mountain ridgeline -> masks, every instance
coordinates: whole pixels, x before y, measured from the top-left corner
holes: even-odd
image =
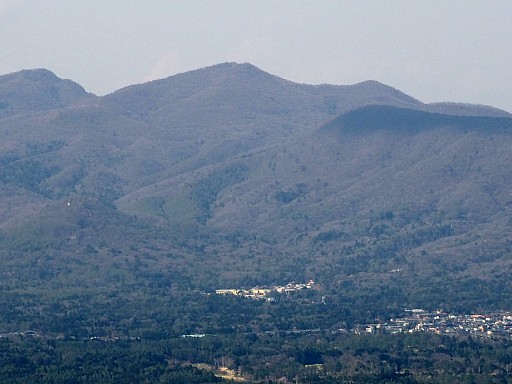
[[[346,86],[297,84],[269,74],[249,64],[225,63],[138,85],[129,86],[104,97],[93,96],[69,80],[62,80],[46,70],[24,71],[0,77],[0,273],[6,287],[52,286],[81,288],[154,285],[175,289],[211,290],[219,287],[265,285],[313,279],[331,293],[363,290],[374,300],[385,290],[400,305],[501,307],[512,299],[512,234],[512,115],[491,107],[450,103],[425,104],[389,86],[372,81]]]

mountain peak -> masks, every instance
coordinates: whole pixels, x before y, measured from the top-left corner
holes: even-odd
[[[75,83],[70,80],[65,80],[60,78],[51,71],[47,69],[43,68],[38,68],[34,69],[24,69],[17,72],[11,73],[6,75],[0,76],[0,86],[4,86],[10,83],[15,83],[19,85],[23,85],[25,83],[34,83],[45,84],[46,86],[61,83],[72,83],[74,84],[85,92],[81,86]]]
[[[41,80],[56,81],[60,80],[53,72],[47,69],[43,68],[38,68],[34,69],[25,69],[18,72],[11,74],[15,76],[19,75],[28,79],[37,80]]]
[[[374,97],[373,98],[372,103],[379,104],[385,99],[387,104],[389,101],[389,97],[394,98],[403,102],[407,102],[415,106],[421,103],[416,99],[408,95],[393,87],[386,85],[375,80],[368,80],[349,86],[353,89],[363,93],[370,94]],[[382,98],[383,100],[379,100]]]
[[[48,69],[31,69],[0,76],[0,117],[4,117],[30,111],[37,111],[50,109],[64,107],[89,98],[94,96],[85,91],[80,85],[70,80],[61,79]]]
[[[285,80],[264,71],[250,63],[225,62],[223,63],[205,67],[195,70],[182,73],[176,76],[189,75],[196,75],[200,74],[207,77],[220,80],[235,78],[240,79],[255,79],[259,78],[278,79],[285,82]]]
[[[237,62],[223,62],[225,63],[221,63],[210,66],[205,67],[204,69],[214,68],[235,69],[233,70],[246,69],[252,69],[260,71],[260,69],[254,65],[248,62],[239,63]]]

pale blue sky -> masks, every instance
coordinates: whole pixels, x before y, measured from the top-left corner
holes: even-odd
[[[375,0],[371,1],[317,0],[304,1],[280,0],[182,0],[0,0],[0,75],[28,68],[48,68],[63,78],[70,78],[94,94],[103,95],[127,85],[165,77],[181,72],[228,61],[249,62],[268,72],[296,82],[309,83],[351,84],[370,79],[374,79],[397,88],[425,102],[453,101],[489,104],[512,112],[512,0],[423,0]]]

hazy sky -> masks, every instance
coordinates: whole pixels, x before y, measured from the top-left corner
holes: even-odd
[[[60,77],[74,80],[91,92],[102,95],[127,85],[143,82],[226,61],[249,62],[268,72],[293,81],[314,84],[322,83],[351,84],[370,79],[374,79],[397,88],[425,102],[454,101],[489,104],[512,112],[512,0],[363,0],[355,1],[333,0],[296,1],[286,0],[181,0],[0,0],[0,75],[24,69],[44,67],[53,71]]]

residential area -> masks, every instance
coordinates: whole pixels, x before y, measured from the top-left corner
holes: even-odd
[[[496,338],[505,338],[512,339],[512,312],[496,312],[484,314],[452,314],[439,310],[431,312],[420,309],[408,309],[405,316],[399,318],[391,319],[386,322],[378,322],[355,327],[352,331],[357,334],[367,333],[374,334],[383,334],[423,332],[430,332],[439,334],[459,336],[462,335],[472,335],[481,337]]]
[[[301,283],[291,282],[283,286],[258,287],[254,287],[249,289],[217,289],[214,293],[221,295],[233,295],[247,298],[258,299],[264,299],[270,301],[274,300],[270,296],[269,298],[269,294],[273,292],[282,293],[289,293],[298,291],[304,289],[309,289],[313,288],[315,284],[313,280],[311,280],[306,283]]]
[[[404,309],[404,316],[397,318],[393,318],[388,321],[378,321],[374,323],[358,325],[349,329],[339,329],[340,332],[359,334],[386,334],[428,332],[445,335],[459,336],[470,335],[479,337],[512,339],[512,312],[506,311],[500,311],[478,314],[453,314],[442,310],[428,311],[421,309]],[[275,300],[272,293],[291,293],[306,289],[311,289],[315,287],[314,280],[304,283],[291,282],[283,286],[256,287],[248,289],[219,289],[214,292],[219,295],[233,295],[251,299],[261,299],[271,301]],[[306,331],[315,332],[320,331],[320,329]]]

